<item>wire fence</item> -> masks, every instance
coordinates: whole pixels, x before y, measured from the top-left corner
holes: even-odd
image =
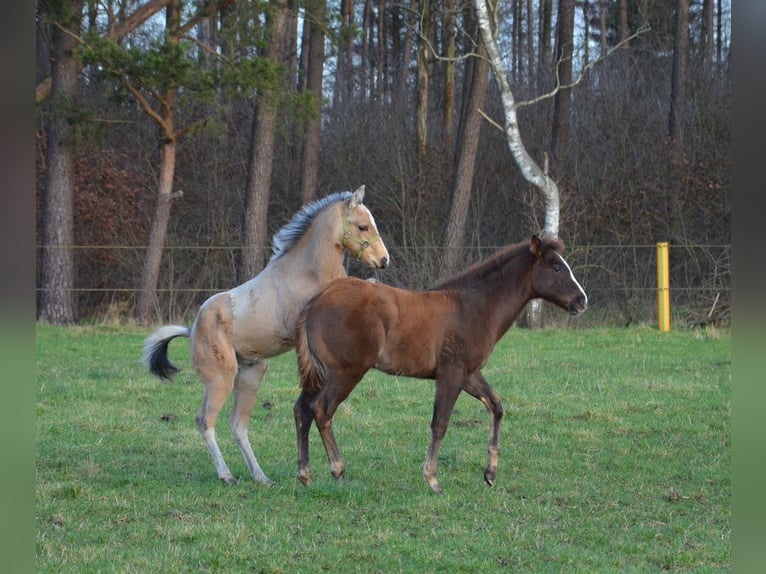
[[[656,244],[624,244],[620,245],[569,245],[565,254],[575,273],[589,295],[590,309],[577,324],[615,324],[650,323],[656,320],[657,294]],[[731,246],[727,244],[709,245],[670,243],[670,262],[671,322],[677,325],[729,324],[731,309]],[[242,246],[171,246],[164,249],[161,275],[156,292],[157,321],[190,320],[208,296],[237,285]],[[73,245],[54,247],[58,249],[71,249],[75,259],[76,279],[72,292],[79,317],[97,320],[116,320],[130,315],[136,300],[146,246],[110,245]],[[375,278],[382,282],[410,289],[426,289],[441,279],[444,248],[440,246],[388,246],[392,263],[388,270],[372,271],[348,256],[345,264],[349,275]],[[467,266],[489,256],[502,246],[471,246],[462,249],[462,265]],[[553,308],[543,312],[545,322],[567,322],[572,321]],[[37,246],[38,269],[45,246]],[[38,298],[42,291],[38,274]]]

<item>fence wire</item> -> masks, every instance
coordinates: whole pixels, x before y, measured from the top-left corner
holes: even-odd
[[[651,322],[656,315],[656,244],[617,245],[568,245],[565,256],[588,293],[591,304],[585,324]],[[731,245],[670,244],[670,269],[671,319],[677,324],[729,324],[731,303]],[[215,245],[203,246],[170,246],[165,247],[161,273],[156,291],[156,308],[159,321],[193,318],[199,306],[211,295],[239,284],[238,273],[243,247]],[[72,245],[50,247],[71,250],[75,258],[76,280],[72,290],[79,318],[103,319],[123,314],[129,316],[136,299],[146,246],[114,245]],[[365,278],[372,276],[382,282],[410,289],[426,289],[441,278],[444,246],[388,246],[392,263],[388,270],[372,271],[352,258],[345,258],[348,274]],[[471,246],[462,249],[462,263],[464,267],[491,255],[502,246]],[[37,246],[38,260],[38,298],[44,287],[39,282],[39,264],[44,246]],[[550,312],[549,316],[555,320],[556,312]]]

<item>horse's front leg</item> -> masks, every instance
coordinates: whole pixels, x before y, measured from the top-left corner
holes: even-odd
[[[437,375],[434,405],[431,427],[432,434],[423,471],[424,478],[431,490],[441,494],[442,490],[436,477],[438,456],[441,444],[446,433],[447,427],[456,401],[461,390],[461,380],[462,374],[452,373],[444,375]]]
[[[262,379],[267,369],[267,362],[263,360],[240,368],[234,384],[232,408],[230,414],[229,426],[249,469],[254,481],[270,485],[274,484],[266,475],[261,468],[253,452],[248,436],[249,421],[256,400],[256,396]]]
[[[296,428],[296,433],[298,457],[298,468],[297,477],[304,486],[308,486],[311,482],[311,473],[309,453],[309,433],[313,417],[310,407],[310,401],[313,396],[307,395],[306,390],[302,391],[293,408]]]
[[[482,402],[487,409],[491,416],[489,433],[488,454],[488,464],[484,473],[484,478],[488,485],[493,486],[496,476],[500,450],[499,443],[499,435],[500,425],[504,412],[500,399],[480,372],[468,376],[463,386],[464,390]]]

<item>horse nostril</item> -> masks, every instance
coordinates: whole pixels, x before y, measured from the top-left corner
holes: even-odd
[[[571,315],[578,315],[584,312],[587,308],[587,297],[579,296],[573,300],[568,309]]]
[[[387,257],[383,257],[381,260],[380,264],[381,268],[387,268],[388,264],[388,259]]]

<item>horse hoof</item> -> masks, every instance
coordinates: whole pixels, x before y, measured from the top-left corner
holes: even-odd
[[[495,478],[495,472],[485,471],[484,476],[485,481],[490,487],[495,485],[494,484]]]
[[[428,481],[428,485],[433,492],[437,494],[443,494],[443,491],[439,483],[435,480],[431,481]]]
[[[312,479],[310,473],[301,473],[297,474],[297,479],[306,487],[308,487],[311,483]]]
[[[220,478],[221,481],[228,485],[237,485],[239,481],[237,479],[230,475],[221,477]]]

